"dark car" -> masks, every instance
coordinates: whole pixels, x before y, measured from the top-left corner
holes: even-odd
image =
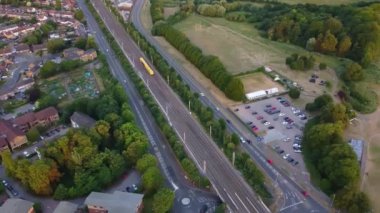
[[[250,125],[254,122],[249,121],[248,123],[247,121],[247,125]]]
[[[316,81],[316,79],[314,78],[312,78],[308,81],[311,83],[315,83]]]
[[[249,139],[248,139],[245,141],[249,144],[251,144],[251,140]]]
[[[240,110],[237,108],[234,110],[236,112]]]
[[[297,161],[295,161],[291,164],[295,166],[299,164],[299,162]]]
[[[278,97],[275,99],[279,100],[282,100],[282,97]]]
[[[258,113],[254,111],[253,113],[252,111],[252,115],[254,115],[258,114]]]
[[[271,107],[271,104],[267,104],[266,107]]]
[[[288,107],[291,105],[287,102],[286,102],[282,104],[284,105],[282,106]]]
[[[286,160],[290,163],[294,162],[294,159],[289,157],[289,158]]]
[[[230,120],[227,119],[226,121],[227,123],[231,123]]]
[[[269,126],[268,129],[270,129],[270,130],[275,128],[273,126]]]
[[[244,107],[246,108],[244,109],[248,109],[251,108],[249,105]]]

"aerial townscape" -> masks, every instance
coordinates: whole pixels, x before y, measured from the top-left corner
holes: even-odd
[[[97,0],[0,0],[0,213],[310,213],[380,213],[380,106],[380,2],[375,0]]]

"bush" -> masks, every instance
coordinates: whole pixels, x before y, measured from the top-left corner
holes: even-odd
[[[241,22],[247,21],[246,20],[246,18],[247,14],[242,12],[230,12],[232,13],[228,13],[225,18],[230,21]]]
[[[288,93],[291,98],[294,99],[298,99],[300,96],[300,90],[294,87],[292,87],[291,89],[290,87],[289,93]]]
[[[322,94],[324,95],[319,96],[315,99],[313,103],[308,103],[305,108],[307,111],[312,112],[320,110],[325,106],[326,106],[334,101],[333,100],[331,96],[327,94]]]
[[[286,63],[291,69],[296,70],[300,70],[304,71],[312,69],[314,66],[315,60],[313,56],[305,57],[307,56],[300,56],[297,54],[292,54],[291,56],[286,58]]]
[[[343,79],[347,81],[359,81],[363,79],[364,77],[364,72],[361,66],[357,63],[351,63],[346,69],[344,73],[343,74]]]
[[[217,17],[223,17],[226,11],[226,10],[223,6],[216,4],[212,5],[208,4],[200,4],[197,9],[197,12],[202,15],[204,16]]]
[[[327,67],[328,66],[324,63],[320,63],[319,66],[320,71],[321,70],[325,70]]]

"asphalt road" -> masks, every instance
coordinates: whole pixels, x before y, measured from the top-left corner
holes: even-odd
[[[104,53],[109,64],[111,72],[119,81],[123,86],[129,97],[129,101],[132,109],[140,125],[147,135],[151,144],[151,152],[157,156],[161,170],[164,174],[167,180],[167,184],[175,191],[176,198],[173,209],[174,212],[198,212],[203,205],[207,205],[212,210],[219,202],[219,198],[213,193],[197,189],[190,184],[186,178],[173,153],[161,132],[155,122],[148,108],[144,104],[133,84],[125,73],[115,56],[113,51],[110,47],[99,27],[92,15],[89,11],[83,0],[79,0],[78,4],[84,13],[88,24],[89,29],[91,32],[95,32],[94,35],[100,50]],[[190,203],[184,206],[181,202],[183,198],[189,198]]]
[[[328,210],[319,203],[321,201],[325,203],[329,203],[329,198],[309,184],[304,188],[300,188],[297,178],[300,178],[296,176],[289,177],[276,167],[273,166],[266,162],[265,157],[261,149],[257,146],[252,146],[244,143],[243,147],[274,182],[277,182],[273,185],[280,188],[282,192],[282,201],[280,205],[280,210],[284,212],[327,212]],[[192,91],[205,94],[205,96],[201,98],[202,102],[212,108],[216,117],[232,121],[228,126],[230,131],[249,139],[252,141],[256,141],[254,135],[227,109],[226,109],[212,97],[205,88],[201,85],[168,53],[164,50],[147,30],[142,25],[140,16],[144,2],[144,0],[137,0],[135,3],[130,17],[135,26],[165,59],[180,75],[185,82],[189,85]],[[318,203],[313,197],[303,198],[300,193],[302,190],[313,191],[318,198]]]
[[[218,194],[227,204],[232,212],[270,212],[261,200],[251,189],[245,182],[241,175],[236,171],[228,160],[215,144],[208,136],[203,129],[193,117],[189,113],[186,107],[166,83],[164,79],[157,73],[153,76],[149,76],[142,65],[138,61],[138,57],[144,57],[142,53],[120,24],[100,0],[91,1],[104,21],[123,51],[128,57],[141,77],[142,77],[159,104],[162,110],[166,111],[171,123],[184,143],[186,148],[197,164],[209,178]]]

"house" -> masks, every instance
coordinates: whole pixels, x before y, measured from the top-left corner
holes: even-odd
[[[0,208],[0,213],[35,213],[33,206],[34,203],[29,201],[17,198],[10,198],[6,200]]]
[[[85,61],[83,62],[91,61],[95,59],[96,59],[97,55],[97,53],[94,49],[90,49],[90,50],[85,51],[83,55],[80,56],[80,60]]]
[[[13,122],[21,131],[26,132],[33,127],[38,126],[46,126],[55,122],[59,120],[59,118],[58,111],[53,107],[49,107],[37,112],[29,112],[14,119]]]
[[[81,49],[72,47],[64,50],[63,53],[64,58],[68,60],[76,60],[78,59],[84,62],[90,61],[96,59],[97,55],[96,51],[93,49],[92,49],[85,51]]]
[[[76,213],[78,210],[78,205],[70,202],[64,201],[60,201],[58,205],[53,212],[54,213]]]
[[[20,44],[16,46],[15,47],[16,53],[30,53],[30,49],[28,45],[26,44]]]
[[[35,53],[39,51],[45,52],[46,50],[47,52],[47,44],[45,43],[41,44],[32,45],[32,49],[33,53]]]
[[[29,66],[28,70],[25,72],[25,75],[29,78],[34,78],[32,77],[36,76],[37,73],[40,68],[38,65],[32,64],[35,66]]]
[[[72,116],[70,118],[71,123],[73,128],[86,128],[88,129],[94,126],[96,122],[96,120],[95,120],[89,116],[85,114],[78,112],[74,112]]]
[[[87,205],[88,211],[90,213],[122,213],[120,212],[127,213],[138,213],[142,211],[142,204],[143,194],[130,193],[126,192],[116,191],[112,194],[102,193],[96,192],[92,192],[86,199],[84,203]]]
[[[14,51],[12,50],[14,49],[9,46],[7,46],[1,49],[0,50],[0,57],[3,57],[11,55]]]
[[[2,151],[8,149],[12,150],[17,147],[21,146],[26,143],[27,143],[27,139],[24,133],[9,121],[1,120],[0,121],[0,151]]]
[[[15,95],[14,91],[3,91],[5,92],[0,92],[0,100],[7,100],[10,98],[8,97],[13,97]]]
[[[84,54],[84,50],[78,49],[80,48],[70,47],[72,48],[65,49],[63,52],[63,57],[69,60],[73,60],[81,58],[79,57]]]

